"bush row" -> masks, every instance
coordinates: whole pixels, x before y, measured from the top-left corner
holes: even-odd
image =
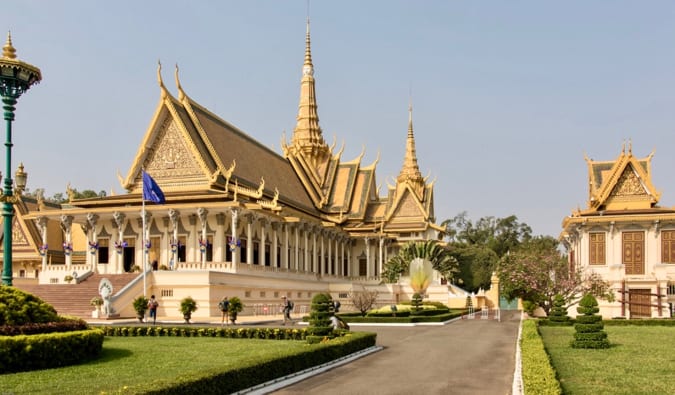
[[[156,383],[144,384],[144,388],[136,388],[132,390],[149,394],[183,394],[188,393],[213,394],[234,393],[266,382],[335,360],[375,345],[376,333],[357,332],[349,333],[342,337],[326,340],[314,345],[308,345],[306,349],[292,354],[274,358],[252,360],[232,370],[221,372],[216,372],[206,377],[197,378],[191,377],[181,377],[172,382],[169,387],[157,388]]]
[[[370,317],[368,316],[365,317],[339,314],[347,323],[411,323],[434,322],[442,322],[459,317],[465,312],[459,311],[453,311],[444,314],[432,316],[417,315],[413,315],[402,317],[397,313],[396,317],[388,316],[390,317],[383,316]]]
[[[64,319],[60,321],[44,323],[27,323],[20,325],[0,325],[0,336],[33,335],[31,334],[62,332],[76,331],[88,329],[88,324],[83,320],[75,318],[77,319]]]
[[[526,320],[522,322],[521,345],[522,375],[525,394],[561,394],[561,388],[553,368],[550,363],[549,357],[545,350],[543,342],[538,332],[536,320]]]
[[[642,326],[675,326],[675,319],[614,319],[609,320],[604,320],[603,323],[607,326],[625,326],[629,325]]]
[[[232,338],[255,339],[284,340],[305,340],[307,334],[305,328],[299,328],[295,329],[287,328],[265,328],[243,327],[236,328],[196,327],[130,326],[132,327],[120,326],[102,326],[98,328],[107,336],[163,336],[186,337],[211,337]],[[347,332],[341,331],[335,331],[336,335],[342,335]]]
[[[100,354],[104,337],[103,332],[95,329],[77,331],[30,335],[0,336],[0,373],[16,372],[58,367],[76,364],[94,358]]]
[[[602,320],[602,323],[606,326],[675,326],[675,319],[666,318],[664,319],[628,319],[617,317],[610,320]],[[538,324],[542,326],[548,326],[552,325],[550,321],[545,318],[541,318],[543,319],[539,319]],[[569,322],[569,326],[579,322],[577,319],[573,318]]]

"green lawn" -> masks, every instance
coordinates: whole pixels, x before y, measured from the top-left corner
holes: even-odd
[[[307,343],[302,341],[209,338],[203,337],[105,337],[102,354],[99,359],[82,365],[37,371],[0,375],[0,394],[102,394],[121,393],[126,394],[141,393],[145,390],[160,387],[162,383],[169,382],[180,376],[198,377],[212,371],[223,371],[250,361],[260,360],[262,356],[278,356],[300,351],[308,347]]]
[[[609,326],[605,327],[609,340],[612,345],[609,349],[600,350],[586,349],[573,349],[569,345],[574,333],[573,327],[564,327],[542,326],[540,330],[544,343],[565,394],[675,394],[675,328],[655,326]]]

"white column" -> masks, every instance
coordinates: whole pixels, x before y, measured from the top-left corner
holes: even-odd
[[[328,241],[327,266],[326,270],[328,275],[333,275],[332,264],[333,260],[332,253],[332,235],[328,233]]]
[[[289,245],[289,231],[290,225],[288,224],[283,224],[283,237],[284,237],[282,245],[282,255],[281,259],[282,263],[282,267],[285,269],[289,269],[288,255]]]
[[[259,262],[261,266],[265,266],[265,261],[266,239],[266,219],[262,218],[261,218],[259,222],[259,225],[261,230],[260,235],[259,258]]]
[[[321,248],[321,252],[319,262],[319,272],[321,275],[325,274],[325,248],[324,237],[324,233],[325,232],[321,231],[320,237]]]
[[[213,241],[213,260],[216,262],[225,262],[225,248],[230,248],[226,244],[224,229],[225,231],[225,214],[219,212],[216,216],[216,230]]]
[[[238,215],[239,211],[235,208],[230,209],[231,217],[231,245],[227,247],[231,248],[231,256],[233,268],[237,266],[239,260],[238,257],[239,253],[237,245],[238,237],[237,231],[238,221]]]
[[[312,249],[312,264],[311,271],[316,274],[316,273],[320,273],[318,265],[318,260],[317,239],[316,229],[312,229],[312,240],[313,244]]]
[[[65,235],[65,239],[64,243],[68,243],[72,247],[72,224],[73,216],[65,215],[61,215],[61,225],[64,231]],[[72,249],[71,247],[70,253],[65,256],[65,261],[68,271],[70,271],[72,264]]]
[[[279,258],[278,255],[278,235],[279,223],[277,222],[272,222],[271,227],[272,225],[273,235],[273,239],[271,249],[272,247],[271,256],[271,266],[273,267],[277,267],[277,262]]]
[[[303,233],[304,243],[304,253],[303,266],[302,270],[305,272],[311,271],[310,268],[311,264],[310,266],[309,245],[309,241],[308,234],[311,228],[308,224],[304,229],[304,235]]]
[[[294,257],[293,268],[296,270],[300,269],[299,268],[299,238],[300,224],[299,224],[295,227],[294,250]]]
[[[371,259],[369,239],[369,237],[364,237],[366,255],[367,265],[367,278],[369,278],[372,276]]]
[[[252,265],[253,261],[253,230],[252,225],[253,218],[252,214],[247,214],[245,218],[247,222],[246,227],[247,241],[246,260],[247,265]]]
[[[41,241],[42,245],[38,246],[42,257],[42,271],[46,270],[48,259],[48,253],[47,249],[42,249],[43,246],[48,245],[48,241],[47,236],[48,235],[47,230],[48,218],[40,216],[35,221],[37,226],[40,231],[41,237]]]
[[[380,276],[382,275],[383,265],[383,256],[384,258],[383,252],[383,248],[385,239],[381,236],[379,239],[379,255],[378,260],[379,258],[378,267],[378,271],[377,275]]]

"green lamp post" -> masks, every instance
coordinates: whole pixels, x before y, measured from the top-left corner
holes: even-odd
[[[18,98],[32,86],[41,80],[41,72],[37,67],[16,59],[16,50],[12,45],[11,36],[8,32],[7,41],[3,49],[2,58],[0,58],[0,95],[2,99],[4,115],[6,122],[6,171],[4,181],[4,186],[1,198],[2,203],[3,231],[3,261],[2,284],[12,286],[12,227],[14,212],[14,205],[25,188],[28,175],[23,170],[22,163],[16,172],[16,196],[13,190],[13,181],[11,177],[12,122],[14,118],[15,106]]]

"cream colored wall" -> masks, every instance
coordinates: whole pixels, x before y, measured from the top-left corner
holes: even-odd
[[[621,294],[617,291],[621,290],[622,282],[626,281],[626,291],[632,288],[649,288],[653,294],[657,294],[657,286],[661,288],[665,303],[665,289],[669,280],[675,279],[675,264],[661,263],[661,231],[675,229],[671,227],[658,228],[653,221],[635,223],[620,226],[611,224],[611,219],[608,219],[608,223],[602,226],[583,227],[578,240],[572,244],[577,264],[585,270],[594,272],[610,283],[611,287],[615,292],[616,301],[611,303],[604,300],[598,300],[601,315],[605,318],[621,317]],[[645,274],[640,275],[625,275],[625,267],[622,263],[622,233],[627,231],[641,231],[645,233],[644,247]],[[606,265],[590,265],[589,236],[590,232],[606,232]],[[659,317],[657,307],[651,307],[652,317]],[[570,308],[570,315],[576,315],[576,304]],[[626,304],[625,316],[629,316],[629,309]],[[662,313],[665,317],[665,305]],[[652,297],[654,304],[656,299]]]

